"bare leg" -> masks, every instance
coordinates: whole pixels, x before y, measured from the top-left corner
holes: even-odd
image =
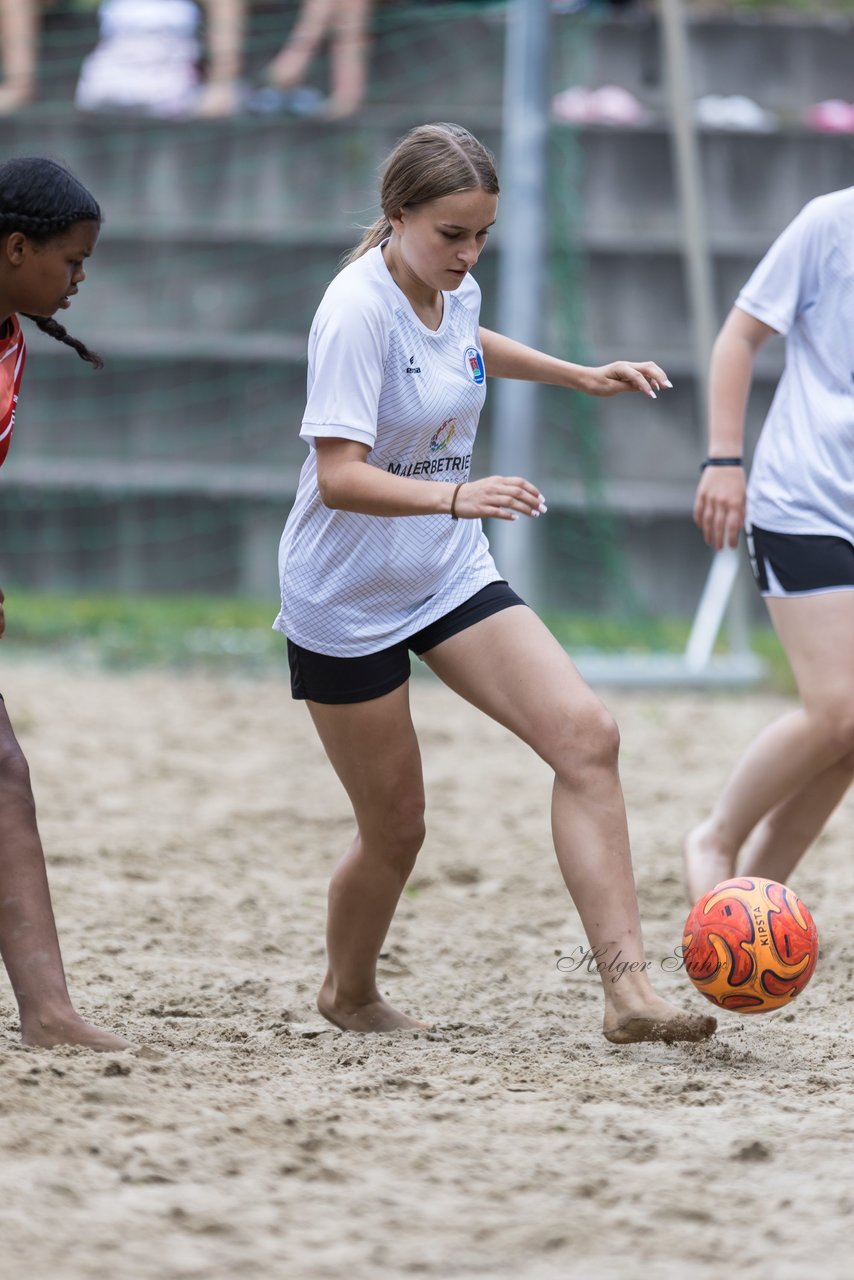
[[[332,878],[329,890],[327,936],[328,970],[318,997],[318,1008],[326,1018],[342,1029],[361,1032],[389,1031],[429,1025],[399,1012],[383,999],[376,985],[377,960],[398,902],[424,838],[424,794],[419,750],[409,710],[408,684],[383,697],[351,705],[327,705],[307,703],[323,745],[353,805],[357,826],[356,836]]]
[[[336,0],[304,0],[295,26],[286,44],[268,67],[267,78],[275,87],[283,89],[292,88],[302,83],[311,61],[318,51],[325,35],[330,30],[334,16]]]
[[[767,600],[769,611],[795,676],[803,706],[781,717],[761,733],[739,762],[710,816],[691,832],[686,842],[686,874],[689,896],[692,902],[719,882],[734,874],[740,848],[756,828],[754,858],[761,855],[763,865],[769,866],[770,840],[780,828],[780,815],[787,814],[794,824],[787,840],[788,850],[779,862],[789,873],[822,827],[844,792],[845,761],[854,749],[854,591],[840,591],[812,597]],[[795,841],[795,824],[803,836]]]
[[[803,854],[820,834],[830,816],[844,797],[854,779],[854,752],[824,771],[787,801],[781,804],[760,820],[749,837],[738,860],[737,873],[785,882]]]
[[[555,771],[552,807],[552,830],[559,867],[583,923],[590,947],[600,961],[605,1000],[604,1034],[616,1043],[644,1040],[700,1040],[714,1032],[714,1017],[686,1014],[655,994],[647,975],[631,861],[625,810],[617,766],[619,734],[607,711],[587,687],[563,649],[533,612],[517,605],[488,618],[432,649],[423,658],[445,683],[529,744]],[[603,971],[609,962],[632,965],[617,982]]]
[[[36,85],[36,50],[39,22],[39,0],[0,0],[0,46],[2,50],[4,79],[0,87],[0,114],[11,113],[34,98]]]
[[[36,1046],[78,1045],[104,1051],[128,1048],[127,1040],[85,1022],[74,1010],[68,993],[53,914],[43,853],[36,823],[35,808],[26,761],[16,741],[4,705],[0,699],[0,948],[18,1004],[24,1044]]]
[[[331,54],[331,93],[324,115],[329,119],[341,119],[353,114],[365,98],[369,40],[368,23],[373,0],[339,0],[335,13],[334,30]]]
[[[236,110],[238,103],[237,90],[241,67],[246,10],[246,0],[205,0],[208,13],[208,39],[209,61],[207,79],[201,94],[197,110],[199,115],[211,118],[228,116]]]

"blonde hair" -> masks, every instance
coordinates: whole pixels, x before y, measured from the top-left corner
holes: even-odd
[[[412,128],[397,144],[385,164],[380,189],[380,202],[383,213],[365,233],[358,245],[346,255],[343,266],[349,264],[388,238],[392,230],[389,217],[404,209],[428,203],[453,193],[479,188],[489,194],[500,194],[494,159],[488,149],[463,127],[452,123],[435,123]]]

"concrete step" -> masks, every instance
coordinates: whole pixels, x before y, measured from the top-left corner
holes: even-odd
[[[90,334],[106,329],[111,350],[124,341],[122,351],[133,354],[121,333],[132,331],[147,351],[162,325],[182,334],[175,354],[191,349],[203,357],[206,342],[212,359],[241,358],[258,344],[273,357],[278,351],[263,346],[281,332],[282,340],[304,357],[305,335],[298,340],[286,334],[306,335],[324,290],[339,268],[343,253],[355,243],[354,230],[334,228],[259,241],[194,235],[137,237],[131,228],[106,227],[89,271],[89,277],[66,320],[77,331]],[[659,233],[599,232],[582,234],[574,248],[553,244],[548,263],[550,333],[554,344],[572,293],[582,292],[585,339],[592,345],[634,342],[638,335],[664,345],[680,341],[689,322],[681,248]],[[719,314],[722,318],[769,241],[754,234],[742,244],[735,235],[720,238],[712,256]],[[496,235],[482,256],[475,273],[484,295],[484,323],[495,323],[496,282],[502,236]],[[227,354],[216,338],[231,335]]]
[[[391,112],[374,109],[349,127],[244,118],[221,122],[166,122],[76,118],[71,112],[45,108],[26,112],[5,121],[2,154],[46,152],[64,159],[94,191],[103,205],[108,225],[142,228],[145,241],[159,229],[164,236],[191,233],[203,219],[217,235],[240,228],[242,238],[270,241],[288,237],[288,228],[314,225],[325,242],[342,227],[369,224],[377,213],[377,172],[400,133],[424,117],[411,109]],[[551,164],[557,208],[575,234],[678,242],[679,215],[674,186],[669,131],[661,123],[637,128],[554,126],[551,137]],[[812,196],[849,185],[854,159],[854,135],[815,134],[795,125],[771,134],[704,131],[701,135],[701,155],[706,185],[706,219],[713,237],[766,239],[775,234]],[[495,148],[500,142],[500,113],[493,111],[463,119]]]
[[[240,361],[218,362],[191,350],[186,334],[163,332],[146,348],[147,335],[120,334],[115,352],[107,335],[85,335],[108,361],[99,374],[79,364],[70,352],[40,335],[32,340],[27,382],[20,406],[15,445],[3,473],[4,485],[16,484],[17,466],[35,466],[38,459],[74,458],[88,462],[218,466],[229,476],[233,468],[268,468],[272,473],[296,475],[306,454],[298,435],[305,399],[305,363],[275,335],[261,335],[257,350]],[[690,352],[683,347],[649,351],[622,350],[612,343],[609,349],[567,353],[598,365],[620,356],[658,359],[675,384],[655,401],[627,395],[601,400],[543,387],[539,404],[541,473],[558,477],[589,476],[617,481],[693,483],[704,446]],[[749,441],[755,440],[779,375],[781,352],[779,343],[760,353],[749,417]],[[481,474],[488,473],[496,390],[493,386],[479,430],[476,464]]]
[[[854,22],[851,15],[786,12],[782,7],[773,13],[692,12],[685,6],[689,61],[689,85],[694,96],[745,94],[788,119],[796,118],[805,106],[829,97],[851,98],[851,67],[854,60]],[[655,10],[604,13],[593,10],[578,14],[553,17],[554,74],[558,80],[594,88],[606,83],[621,85],[646,102],[663,108],[666,101],[660,25]]]

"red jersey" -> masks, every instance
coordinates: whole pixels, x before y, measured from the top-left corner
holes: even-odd
[[[10,333],[4,337],[0,337],[0,466],[2,466],[8,452],[14,425],[16,408],[26,352],[24,336],[16,314],[9,318]]]

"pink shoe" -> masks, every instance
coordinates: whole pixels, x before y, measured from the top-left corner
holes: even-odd
[[[649,118],[649,114],[639,101],[626,89],[615,85],[607,85],[593,91],[576,86],[559,93],[552,101],[552,114],[555,119],[569,123],[593,123],[635,126],[645,123]]]
[[[551,107],[553,117],[560,121],[568,123],[581,123],[590,121],[593,117],[591,107],[592,94],[590,90],[575,85],[554,96]]]
[[[804,121],[808,126],[817,131],[837,133],[854,133],[854,105],[839,99],[829,99],[810,106],[804,111]]]
[[[589,106],[592,112],[592,120],[607,124],[635,126],[645,123],[650,115],[635,96],[627,90],[617,85],[606,85],[595,91],[590,97]]]

